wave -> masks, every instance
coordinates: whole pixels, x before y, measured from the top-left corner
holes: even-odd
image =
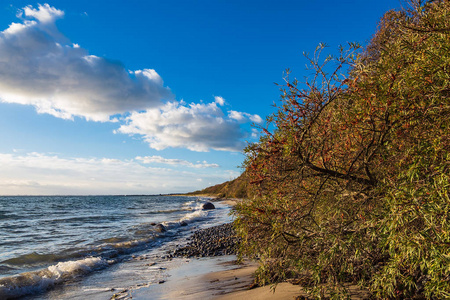
[[[187,214],[179,220],[181,221],[179,222],[184,222],[191,223],[196,221],[200,221],[204,219],[208,216],[208,212],[204,210],[197,210],[195,211]]]
[[[204,203],[206,203],[207,202],[203,200],[199,198],[199,199],[194,200],[185,202],[182,207],[183,208],[187,210],[202,210],[202,207]]]
[[[55,265],[52,265],[47,268],[36,271],[28,272],[13,276],[0,279],[0,299],[10,299],[19,297],[30,294],[38,293],[42,292],[59,283],[73,279],[91,272],[105,267],[111,263],[99,257],[89,257],[80,260],[61,262]]]
[[[99,240],[90,242],[86,247],[81,246],[87,251],[100,251],[98,247],[108,245],[116,248],[129,243],[133,244],[137,242],[145,241],[149,241],[149,237],[155,238],[160,236],[161,231],[157,230],[155,221],[150,223],[143,223],[134,225],[120,235],[107,237]],[[183,203],[181,208],[175,209],[158,210],[150,212],[148,214],[159,213],[165,213],[170,216],[172,212],[185,213],[185,214],[178,215],[178,219],[173,221],[162,221],[161,224],[166,225],[170,225],[171,229],[198,221],[201,221],[208,217],[209,211],[202,209],[205,201],[198,200],[194,201],[190,201]],[[82,250],[82,248],[75,248],[71,249],[65,249],[62,253],[42,254],[34,252],[0,262],[10,265],[34,265],[40,262],[45,262],[50,263],[58,261],[65,258],[73,258],[72,254],[74,250]],[[85,239],[80,239],[75,241],[71,239],[70,245],[78,244],[85,241]],[[64,220],[82,220],[87,218],[81,218],[74,217]],[[75,233],[69,237],[78,237],[79,233]],[[67,253],[71,253],[71,255],[67,257]],[[34,233],[29,236],[34,236]]]
[[[12,270],[16,270],[15,268],[7,266],[0,265],[0,273],[5,273]]]
[[[10,266],[17,266],[26,265],[30,266],[47,262],[48,263],[52,263],[57,261],[61,259],[60,255],[54,254],[41,254],[34,252],[32,253],[23,255],[0,262],[3,264],[6,264]]]
[[[0,211],[0,220],[7,220],[11,219],[13,220],[17,218],[19,216],[16,214],[3,211]]]
[[[107,259],[112,257],[116,257],[120,255],[129,254],[143,249],[152,246],[152,242],[161,237],[172,235],[168,231],[196,222],[202,221],[208,218],[209,211],[202,209],[203,202],[195,201],[185,202],[184,209],[187,213],[181,216],[177,220],[160,222],[164,226],[164,230],[161,230],[157,223],[145,223],[134,226],[133,230],[128,234],[121,236],[114,236],[95,241],[88,245],[76,247],[67,248],[59,252],[49,253],[43,253],[33,252],[8,259],[0,262],[0,267],[13,269],[23,267],[37,267],[56,263],[60,261],[79,259],[89,256],[99,256]],[[72,240],[71,245],[74,244]]]
[[[184,211],[191,211],[192,209],[193,208],[188,208],[184,207],[182,208],[171,209],[161,210],[153,210],[140,212],[139,214],[144,215],[165,214],[167,214],[174,213]]]
[[[164,237],[172,238],[179,229],[189,224],[207,219],[211,212],[202,208],[204,201],[187,201],[178,212],[186,211],[177,220],[162,222],[160,224],[150,223],[139,224],[131,234],[102,239],[81,247],[66,249],[60,252],[47,254],[34,252],[0,262],[0,269],[5,271],[4,275],[10,272],[13,274],[23,267],[43,268],[15,275],[0,278],[0,299],[8,299],[42,292],[62,282],[67,281],[129,258],[129,254],[159,245]],[[159,226],[164,225],[164,230]]]
[[[183,208],[187,211],[191,211],[186,214],[176,221],[172,221],[162,222],[162,224],[168,229],[173,229],[181,226],[185,226],[188,224],[199,221],[205,220],[208,216],[209,212],[203,209],[203,205],[205,202],[196,200],[198,201],[191,201],[184,203]]]

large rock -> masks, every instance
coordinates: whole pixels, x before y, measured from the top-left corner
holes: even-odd
[[[214,203],[213,205],[211,202],[207,202],[205,203],[204,203],[202,207],[203,209],[204,210],[215,209]]]

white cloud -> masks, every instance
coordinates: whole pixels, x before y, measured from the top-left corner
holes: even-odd
[[[214,99],[215,97],[215,103],[219,104],[217,105],[223,106],[225,103],[225,99],[223,97],[219,96],[215,96]]]
[[[254,115],[247,113],[243,112],[233,111],[232,110],[228,112],[228,114],[230,119],[233,119],[240,122],[248,122],[249,120],[255,123],[261,123],[263,122],[262,118],[258,115],[254,114]]]
[[[239,121],[241,121],[245,120],[244,114],[240,112],[234,111],[230,111],[229,113],[229,117],[232,119]]]
[[[48,5],[49,4],[43,4],[45,5],[40,5],[39,4],[38,9],[35,9],[30,5],[24,8],[23,11],[26,16],[35,18],[36,19],[42,23],[50,23],[54,22],[55,19],[60,18],[64,16],[64,12]]]
[[[185,148],[195,151],[209,151],[209,149],[228,151],[241,151],[244,146],[243,138],[246,138],[240,127],[239,123],[243,121],[238,122],[233,118],[233,114],[226,116],[216,103],[182,105],[181,103],[172,102],[159,109],[152,109],[142,112],[134,112],[126,119],[127,124],[121,126],[117,132],[133,135],[142,135],[151,148],[161,150],[168,147]],[[244,116],[250,115],[243,113]]]
[[[253,115],[247,114],[250,120],[255,123],[262,123],[263,121],[263,120],[259,115],[255,114]]]
[[[183,172],[171,169],[161,168],[156,168],[145,166],[134,160],[123,160],[107,158],[84,158],[80,157],[70,158],[62,158],[55,154],[37,153],[20,154],[16,153],[10,154],[0,153],[0,195],[13,195],[86,194],[152,194],[182,192],[197,190],[206,187],[197,179],[201,178],[203,182],[220,183],[229,179],[227,170],[218,170],[213,173],[204,169],[196,169],[196,172]]]
[[[185,148],[195,151],[207,151],[211,149],[227,151],[241,151],[246,144],[242,141],[250,135],[241,129],[241,124],[252,121],[258,123],[263,120],[258,116],[236,111],[224,112],[221,107],[227,103],[222,96],[215,96],[213,103],[187,104],[183,101],[173,103],[173,96],[157,72],[152,69],[145,69],[129,71],[119,62],[93,55],[76,43],[72,42],[60,33],[55,23],[57,19],[64,17],[64,12],[45,4],[37,7],[27,6],[19,14],[22,23],[13,23],[5,30],[0,33],[0,102],[15,103],[34,106],[37,112],[49,114],[59,118],[72,119],[76,116],[83,117],[89,120],[123,123],[116,132],[141,135],[152,148],[160,150],[169,147]],[[118,115],[130,113],[125,120]]]
[[[193,168],[217,168],[220,166],[217,164],[210,164],[205,161],[193,163],[185,160],[177,159],[170,159],[164,158],[160,156],[149,156],[141,157],[139,156],[135,158],[141,161],[145,164],[151,164],[155,163],[160,164],[177,165],[190,167]]]
[[[108,121],[111,115],[161,106],[161,100],[173,98],[168,88],[164,87],[161,77],[152,69],[129,71],[124,68],[121,63],[89,54],[87,50],[75,43],[71,43],[58,30],[55,24],[56,19],[64,17],[64,12],[48,5],[44,4],[35,9],[30,6],[25,7],[21,13],[25,20],[21,23],[13,23],[5,30],[0,33],[0,101],[34,106],[39,113],[47,113],[60,118],[71,119],[75,116],[80,116],[89,120],[100,121]]]
[[[252,138],[257,139],[259,136],[259,131],[257,129],[253,128],[252,129],[251,134]]]

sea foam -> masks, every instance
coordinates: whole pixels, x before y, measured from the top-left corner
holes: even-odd
[[[171,229],[179,227],[182,223],[188,224],[206,219],[208,216],[208,211],[204,210],[203,211],[203,206],[204,202],[194,201],[190,201],[185,203],[184,202],[183,209],[191,212],[187,213],[183,216],[177,221],[170,221],[162,222],[162,223],[167,229]]]
[[[77,277],[107,266],[108,262],[101,258],[97,257],[89,257],[84,259],[73,261],[61,262],[57,264],[41,270],[23,273],[15,276],[0,279],[0,299],[8,299],[41,292],[48,289],[54,285]]]

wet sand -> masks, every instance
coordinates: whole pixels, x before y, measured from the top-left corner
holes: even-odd
[[[253,275],[257,267],[256,263],[248,262],[242,265],[236,263],[236,256],[232,255],[227,256],[193,259],[169,271],[167,281],[161,284],[139,289],[132,293],[133,299],[213,299],[241,299],[245,300],[256,299],[293,299],[297,296],[302,294],[301,287],[285,283],[279,284],[274,293],[269,286],[249,289],[253,282]]]
[[[258,266],[256,262],[247,261],[243,264],[238,264],[236,255],[224,255],[205,257],[208,253],[198,255],[206,250],[204,243],[197,246],[194,252],[188,252],[192,257],[181,257],[176,254],[173,258],[174,267],[167,271],[166,280],[160,283],[138,288],[130,291],[117,299],[180,299],[191,300],[209,299],[232,300],[249,300],[272,299],[276,300],[295,299],[300,296],[308,297],[301,286],[285,283],[281,283],[276,286],[269,286],[253,288],[254,274]],[[368,292],[360,290],[357,286],[350,286],[350,299],[364,299],[368,298]],[[223,237],[217,235],[221,226],[216,226],[208,240],[208,244],[213,243],[209,239],[222,239]],[[219,201],[229,205],[233,205],[239,200],[231,199]],[[204,239],[208,234],[200,234],[197,239]]]

